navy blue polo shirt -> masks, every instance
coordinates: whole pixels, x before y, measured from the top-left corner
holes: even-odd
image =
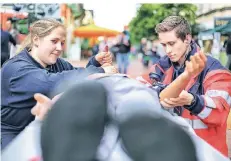
[[[2,85],[1,92],[1,131],[3,134],[12,133],[18,134],[20,132],[32,121],[34,120],[34,116],[30,112],[31,108],[37,103],[33,97],[35,93],[41,93],[49,97],[52,91],[58,83],[70,79],[77,79],[84,76],[95,73],[102,73],[104,72],[103,68],[99,67],[100,65],[95,59],[94,57],[91,58],[86,68],[75,68],[69,63],[59,57],[56,63],[45,68],[33,59],[26,49],[20,53],[16,56],[6,62],[1,70]]]

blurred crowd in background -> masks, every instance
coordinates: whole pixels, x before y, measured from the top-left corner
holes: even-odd
[[[192,33],[194,40],[204,51],[206,53],[220,60],[223,65],[230,69],[230,43],[228,39],[231,32],[230,30],[231,14],[231,5],[223,4],[136,4],[137,11],[136,14],[128,24],[124,24],[124,30],[120,31],[116,31],[97,26],[94,20],[94,10],[85,9],[84,4],[1,4],[1,26],[2,30],[11,34],[17,45],[11,42],[9,46],[9,54],[5,54],[6,59],[14,56],[17,52],[18,47],[29,31],[30,24],[36,20],[43,18],[54,18],[64,23],[67,28],[67,32],[66,49],[63,57],[73,61],[78,61],[86,59],[100,51],[104,51],[104,46],[108,45],[110,50],[114,56],[114,60],[121,69],[124,65],[124,69],[123,73],[126,73],[126,69],[129,63],[127,62],[134,60],[140,60],[145,68],[156,62],[161,57],[165,55],[162,45],[158,41],[158,39],[153,27],[167,16],[173,14],[180,15],[187,18],[192,26]],[[87,35],[81,34],[79,36],[77,30],[81,30],[81,27],[90,26],[94,26],[91,29],[95,32],[99,32],[98,28],[107,29],[108,33],[88,34]],[[128,46],[123,45],[127,40]]]

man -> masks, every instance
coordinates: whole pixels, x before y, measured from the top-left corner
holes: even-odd
[[[130,38],[127,31],[123,31],[119,38],[118,43],[119,50],[116,56],[116,61],[118,65],[119,72],[125,74],[127,74],[127,70],[129,65],[129,56],[131,45]]]
[[[16,42],[17,45],[18,43],[18,38],[17,40],[18,31],[16,30],[14,24],[13,26],[13,22],[12,18],[9,18],[6,22],[7,30],[12,36]],[[16,49],[17,49],[15,45],[10,44],[9,47],[10,45],[10,58],[11,58],[16,55]]]
[[[193,39],[198,46],[200,47],[199,40],[198,41],[198,37],[199,36],[195,35],[194,34]]]
[[[165,99],[161,100],[161,105],[165,108],[170,109],[174,109],[174,112],[181,116],[190,123],[198,136],[199,136],[226,156],[228,156],[228,151],[226,143],[226,128],[227,118],[230,110],[231,102],[231,73],[222,66],[219,61],[207,55],[207,62],[203,71],[199,74],[192,76],[185,89],[184,93],[178,97]],[[159,62],[151,67],[151,71],[162,84],[167,85],[177,78],[183,73],[188,62],[195,53],[199,52],[199,48],[191,38],[191,30],[188,22],[184,18],[177,16],[169,16],[163,20],[160,24],[157,25],[155,29],[158,34],[160,42],[163,46],[167,55],[159,60]],[[143,78],[151,82],[150,78],[144,76]]]
[[[139,51],[142,55],[142,60],[143,66],[147,67],[149,62],[149,59],[147,55],[147,49],[148,43],[147,38],[143,37],[140,42],[140,46]]]

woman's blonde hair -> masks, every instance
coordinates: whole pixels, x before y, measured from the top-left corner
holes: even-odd
[[[37,37],[42,38],[48,35],[55,29],[59,27],[61,27],[65,28],[63,24],[60,22],[54,19],[50,19],[46,18],[47,19],[42,19],[34,22],[30,27],[30,31],[28,35],[26,37],[22,43],[20,48],[18,52],[20,52],[26,48],[30,51],[33,45],[33,41],[32,40],[34,36],[39,36]]]

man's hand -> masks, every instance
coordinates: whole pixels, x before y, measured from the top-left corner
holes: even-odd
[[[42,120],[43,120],[45,116],[54,103],[58,100],[61,95],[61,94],[55,96],[52,100],[44,95],[39,93],[36,93],[34,96],[34,97],[37,102],[35,106],[31,109],[31,113],[35,116],[36,116],[37,119]]]
[[[166,108],[173,108],[179,106],[191,105],[192,101],[193,101],[194,97],[193,95],[184,90],[180,93],[179,97],[175,98],[173,98],[167,99],[167,98],[160,102],[163,107]]]
[[[186,88],[191,79],[196,77],[197,76],[203,71],[205,66],[206,66],[207,59],[205,55],[203,53],[199,52],[200,53],[197,53],[193,56],[190,57],[190,61],[188,61],[186,62],[186,66],[184,72],[180,75],[171,83],[164,89],[161,91],[159,96],[161,101],[163,101],[162,103],[164,107],[174,107],[180,105],[186,105],[189,103],[188,101],[183,99],[181,100],[180,101],[181,97],[179,96],[182,92],[182,90]],[[192,95],[191,94],[187,94],[186,96],[191,96],[186,98],[192,98]],[[173,98],[177,98],[178,96],[179,100],[176,100],[174,99]],[[170,100],[165,101],[166,98]],[[171,101],[169,98],[172,98]]]
[[[200,52],[198,53],[197,53],[194,55],[190,57],[190,61],[186,61],[186,65],[185,69],[184,74],[190,77],[194,77],[198,75],[203,71],[207,61],[207,59],[204,53]]]
[[[102,52],[98,53],[95,57],[95,59],[102,65],[106,63],[111,64],[112,64],[112,54],[109,52]]]

